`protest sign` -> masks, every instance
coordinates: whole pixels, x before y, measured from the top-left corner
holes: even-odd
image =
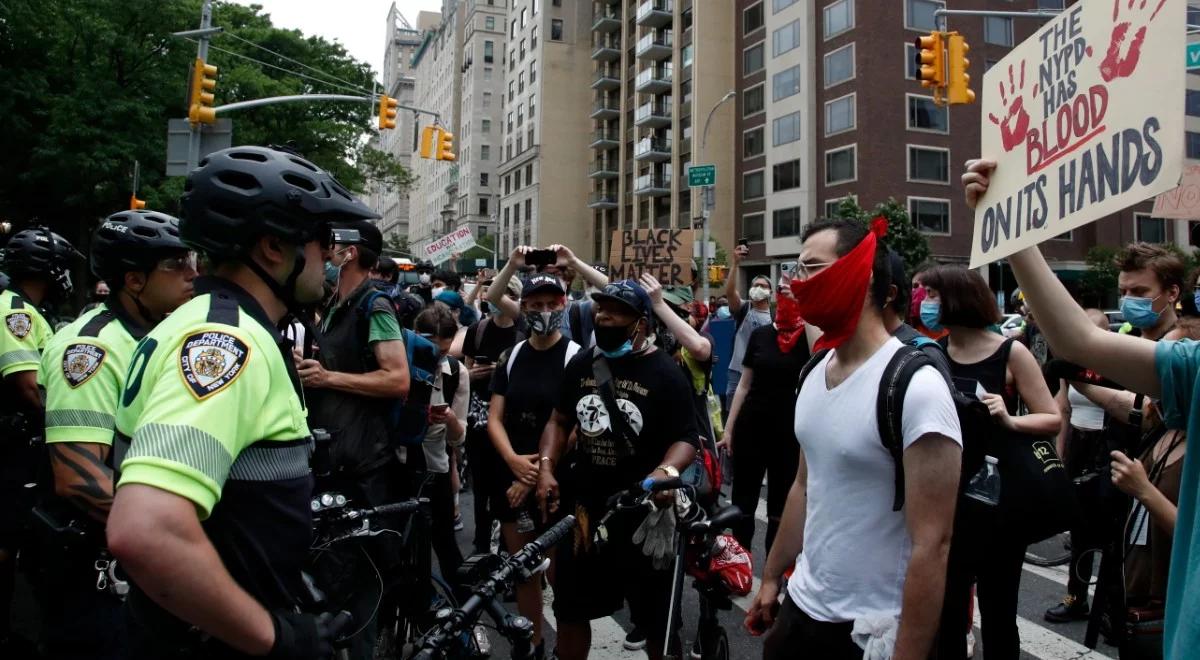
[[[1178,187],[1160,194],[1156,197],[1153,212],[1153,217],[1176,219],[1200,220],[1200,165],[1190,164],[1184,167],[1182,179]]]
[[[1116,212],[1178,185],[1183,165],[1185,70],[1179,55],[1185,48],[1185,0],[1147,0],[1107,2],[1095,0],[1075,4],[1047,23],[984,74],[981,153],[999,162],[987,192],[976,207],[970,267],[978,267]]]
[[[448,260],[455,254],[461,253],[475,246],[476,242],[469,227],[462,227],[421,247],[418,253],[422,258],[435,264],[439,264]]]
[[[653,275],[665,286],[676,285],[690,285],[692,281],[694,231],[673,229],[643,229],[639,230],[618,230],[613,232],[609,260],[609,279],[613,281],[625,279],[638,279],[644,272]]]

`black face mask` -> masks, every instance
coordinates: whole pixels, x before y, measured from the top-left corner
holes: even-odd
[[[480,303],[480,310],[483,315],[487,315],[491,314],[491,307],[490,302],[484,301]]]
[[[609,326],[595,325],[594,330],[597,346],[609,357],[621,357],[633,351],[632,338],[636,330],[636,323],[626,326]]]
[[[656,344],[660,350],[664,351],[668,355],[673,355],[679,350],[680,345],[675,335],[670,331],[665,329],[658,332],[656,336]]]

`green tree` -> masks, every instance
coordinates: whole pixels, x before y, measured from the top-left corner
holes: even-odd
[[[397,256],[416,260],[412,258],[409,240],[406,235],[392,234],[385,238],[384,247],[385,252],[392,256]]]
[[[358,172],[362,175],[364,181],[374,183],[389,192],[407,192],[417,180],[411,169],[403,165],[391,154],[365,145],[356,155],[355,161]]]
[[[911,276],[913,270],[930,259],[931,255],[927,237],[915,227],[910,218],[907,209],[893,198],[877,205],[869,212],[860,207],[856,199],[848,196],[840,202],[837,211],[837,217],[853,219],[868,223],[874,218],[882,216],[887,220],[888,228],[883,242],[902,256],[906,265],[908,275]]]
[[[1085,259],[1087,267],[1080,280],[1080,293],[1085,302],[1094,305],[1105,307],[1111,306],[1115,298],[1115,293],[1117,289],[1119,270],[1116,265],[1115,260],[1120,250],[1116,247],[1101,245],[1093,246],[1087,253]]]

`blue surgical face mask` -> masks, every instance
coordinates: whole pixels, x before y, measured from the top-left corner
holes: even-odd
[[[1194,298],[1195,304],[1198,310],[1200,310],[1200,290],[1198,290],[1194,292]]]
[[[1120,309],[1126,321],[1136,328],[1141,329],[1153,328],[1158,322],[1162,312],[1154,312],[1153,305],[1158,298],[1153,299],[1144,297],[1125,296],[1121,298]]]
[[[717,308],[716,313],[717,318],[722,319],[727,319],[731,318],[731,314],[727,306],[722,305]]]
[[[340,268],[327,261],[324,266],[324,275],[326,283],[330,285],[336,285],[340,272]]]
[[[920,305],[920,316],[922,324],[931,331],[939,331],[943,329],[940,320],[940,302],[935,300],[923,300]]]

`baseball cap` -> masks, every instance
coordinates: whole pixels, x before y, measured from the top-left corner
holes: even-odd
[[[367,248],[378,254],[383,251],[383,240],[382,235],[378,227],[374,224],[367,220],[355,220],[357,221],[335,223],[334,226],[340,228],[358,230],[360,237],[359,241],[355,244],[362,245]]]
[[[565,295],[565,291],[561,282],[557,277],[546,274],[535,274],[526,280],[520,292],[521,298],[525,298],[536,293],[547,292],[555,293],[558,295]]]
[[[671,305],[678,307],[683,307],[694,302],[694,295],[690,287],[678,285],[668,286],[663,288],[663,299]]]
[[[629,308],[636,314],[651,319],[653,318],[652,304],[648,295],[642,287],[633,280],[628,279],[615,282],[611,282],[601,291],[592,294],[592,299],[596,301],[607,300],[618,302]]]

